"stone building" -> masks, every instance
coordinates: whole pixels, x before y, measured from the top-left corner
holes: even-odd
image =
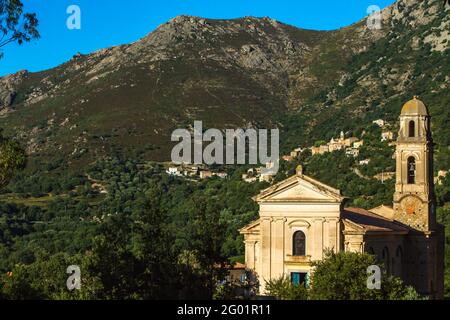
[[[381,140],[382,142],[387,141],[392,141],[394,138],[394,134],[393,132],[388,130],[389,131],[383,131],[381,135]]]
[[[247,268],[254,270],[258,277],[261,285],[260,292],[264,293],[265,281],[279,277],[284,274],[288,275],[294,283],[307,285],[312,271],[311,261],[323,259],[325,250],[361,252],[367,252],[375,255],[389,273],[401,277],[406,283],[414,286],[419,293],[435,298],[443,298],[444,242],[444,227],[436,223],[435,203],[433,179],[433,145],[430,128],[430,119],[426,106],[416,98],[405,104],[400,114],[400,129],[396,146],[396,183],[393,207],[382,206],[368,210],[357,208],[345,208],[345,200],[340,191],[303,174],[301,166],[297,169],[297,174],[264,190],[253,199],[260,205],[259,218],[240,230],[245,239],[245,256]]]

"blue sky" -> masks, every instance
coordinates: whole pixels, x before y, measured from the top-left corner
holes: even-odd
[[[149,33],[159,25],[176,16],[183,14],[213,18],[233,18],[245,16],[269,17],[301,28],[323,30],[337,29],[355,22],[365,17],[368,6],[376,5],[383,9],[395,0],[163,0],[130,0],[126,1],[112,0],[22,0],[25,6],[25,11],[37,13],[40,24],[41,39],[20,46],[12,45],[3,48],[4,58],[0,60],[0,76],[21,70],[38,71],[56,66],[66,61],[78,52],[89,53],[98,49],[135,41]],[[66,26],[66,21],[69,16],[66,11],[70,5],[78,5],[81,10],[81,30],[69,30]]]

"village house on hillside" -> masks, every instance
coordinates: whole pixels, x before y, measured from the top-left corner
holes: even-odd
[[[354,145],[360,140],[356,137],[353,137],[345,138],[344,132],[340,132],[340,137],[335,139],[333,137],[328,143],[318,146],[316,146],[310,147],[313,156],[314,155],[319,154],[323,154],[327,152],[332,152],[340,150],[346,150],[350,148],[353,149],[358,149],[360,145],[357,147]],[[355,152],[353,151],[353,153],[357,153]]]
[[[275,176],[275,172],[270,171],[265,173],[263,173],[263,169],[271,169],[274,167],[274,163],[270,162],[269,162],[267,163],[266,163],[265,167],[253,168],[249,169],[246,174],[242,174],[242,180],[246,182],[250,183],[258,181],[263,182],[263,181],[267,182],[271,182]]]
[[[216,176],[223,179],[227,178],[227,173],[223,172],[214,172],[210,170],[205,167],[195,166],[190,166],[180,165],[178,166],[171,166],[166,169],[166,174],[173,176],[191,178],[195,178],[206,179],[211,177]]]

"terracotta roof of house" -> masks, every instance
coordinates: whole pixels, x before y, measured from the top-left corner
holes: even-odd
[[[236,262],[233,267],[232,269],[237,270],[246,269],[246,265],[238,262]]]
[[[220,268],[224,267],[229,270],[244,270],[246,269],[246,265],[239,262],[237,262],[233,264],[220,265],[222,264],[215,264],[214,267],[216,268]]]
[[[364,209],[360,208],[345,208],[343,212],[343,219],[346,219],[364,229],[364,231],[390,232],[407,231],[409,230],[404,227],[393,221],[376,214]]]

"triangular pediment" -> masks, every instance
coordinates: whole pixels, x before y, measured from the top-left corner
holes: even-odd
[[[342,202],[344,198],[341,196],[340,191],[324,184],[314,179],[304,175],[296,175],[285,180],[269,188],[262,191],[255,199],[258,202]]]
[[[344,227],[344,231],[343,229],[344,234],[360,234],[365,232],[364,227],[361,226],[354,222],[347,219],[343,219],[345,220],[342,220]]]
[[[260,219],[253,221],[252,222],[241,229],[238,231],[242,234],[258,234],[260,231]]]

